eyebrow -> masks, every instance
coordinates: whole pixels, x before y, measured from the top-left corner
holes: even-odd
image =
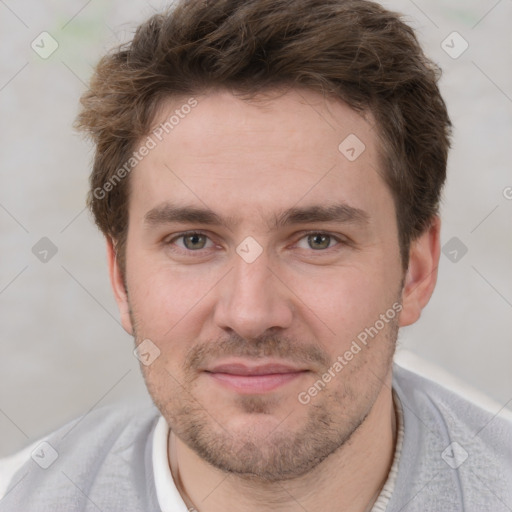
[[[369,221],[369,216],[364,210],[345,204],[335,204],[324,206],[314,206],[302,208],[293,207],[285,211],[275,218],[275,226],[278,227],[296,224],[324,222],[333,222],[346,223],[367,224]]]
[[[274,228],[285,227],[291,225],[324,222],[353,223],[363,225],[369,223],[369,214],[363,210],[343,203],[329,205],[317,205],[306,207],[292,207],[274,216],[270,226]],[[225,218],[220,216],[208,208],[200,208],[192,206],[178,206],[167,202],[148,211],[144,217],[144,223],[150,226],[172,223],[188,223],[192,224],[233,226],[237,224],[233,217]]]
[[[181,207],[166,203],[152,209],[145,214],[144,218],[144,222],[149,225],[154,225],[170,223],[196,223],[208,225],[218,225],[225,224],[222,218],[211,210],[204,208],[200,208],[187,206]]]

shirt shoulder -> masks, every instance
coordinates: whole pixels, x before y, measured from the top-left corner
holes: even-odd
[[[160,415],[155,405],[147,403],[139,403],[134,405],[116,405],[97,408],[71,421],[17,453],[0,461],[0,471],[2,475],[0,493],[0,511],[20,510],[24,509],[34,511],[51,510],[55,512],[62,510],[77,511],[86,510],[92,499],[98,507],[101,502],[108,507],[119,500],[118,491],[126,489],[126,497],[133,497],[134,505],[131,510],[153,509],[146,504],[155,502],[151,455],[152,432]],[[110,510],[122,510],[122,508],[110,508]],[[82,489],[90,489],[85,494]]]
[[[488,441],[494,445],[502,443],[508,448],[512,448],[509,444],[512,433],[512,413],[503,405],[498,404],[489,399],[475,398],[469,399],[437,382],[431,379],[396,365],[394,365],[394,387],[400,390],[402,397],[410,402],[418,412],[425,411],[428,417],[435,412],[438,420],[451,430],[471,432],[476,437],[483,441]]]
[[[408,503],[406,511],[436,511],[508,510],[506,506],[512,506],[512,421],[506,408],[497,406],[492,411],[465,398],[434,381],[395,365],[393,386],[402,404],[404,415],[404,441],[394,496],[391,501],[389,511],[399,510]]]

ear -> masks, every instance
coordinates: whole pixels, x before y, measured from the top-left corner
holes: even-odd
[[[419,319],[422,310],[428,303],[435,287],[437,279],[437,275],[440,253],[440,218],[435,216],[429,228],[424,231],[418,238],[411,242],[409,253],[409,263],[402,291],[402,304],[403,308],[400,314],[400,326],[406,326],[414,323]]]
[[[107,237],[107,255],[109,272],[111,284],[120,313],[121,319],[121,324],[127,333],[133,335],[133,328],[130,315],[130,311],[127,292],[124,285],[123,276],[117,260],[116,249],[113,240],[109,237]]]

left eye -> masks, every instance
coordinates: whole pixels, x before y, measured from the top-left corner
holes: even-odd
[[[205,235],[201,233],[196,233],[192,232],[181,235],[177,237],[171,241],[180,247],[189,250],[193,251],[208,248],[213,246],[213,242]]]
[[[322,250],[327,249],[340,242],[336,238],[330,235],[323,233],[311,233],[301,239],[297,245],[301,248],[305,249]]]

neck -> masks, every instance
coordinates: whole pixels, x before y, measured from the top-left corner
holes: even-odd
[[[366,512],[371,509],[385,482],[393,460],[396,438],[396,419],[390,385],[385,385],[382,389],[374,405],[365,420],[346,443],[306,475],[281,482],[263,483],[223,472],[205,462],[192,450],[170,432],[175,448],[170,458],[173,475],[189,508],[193,507],[200,512],[224,512],[236,503],[238,508],[248,512],[287,511],[312,511],[333,512],[342,510],[348,512]]]

